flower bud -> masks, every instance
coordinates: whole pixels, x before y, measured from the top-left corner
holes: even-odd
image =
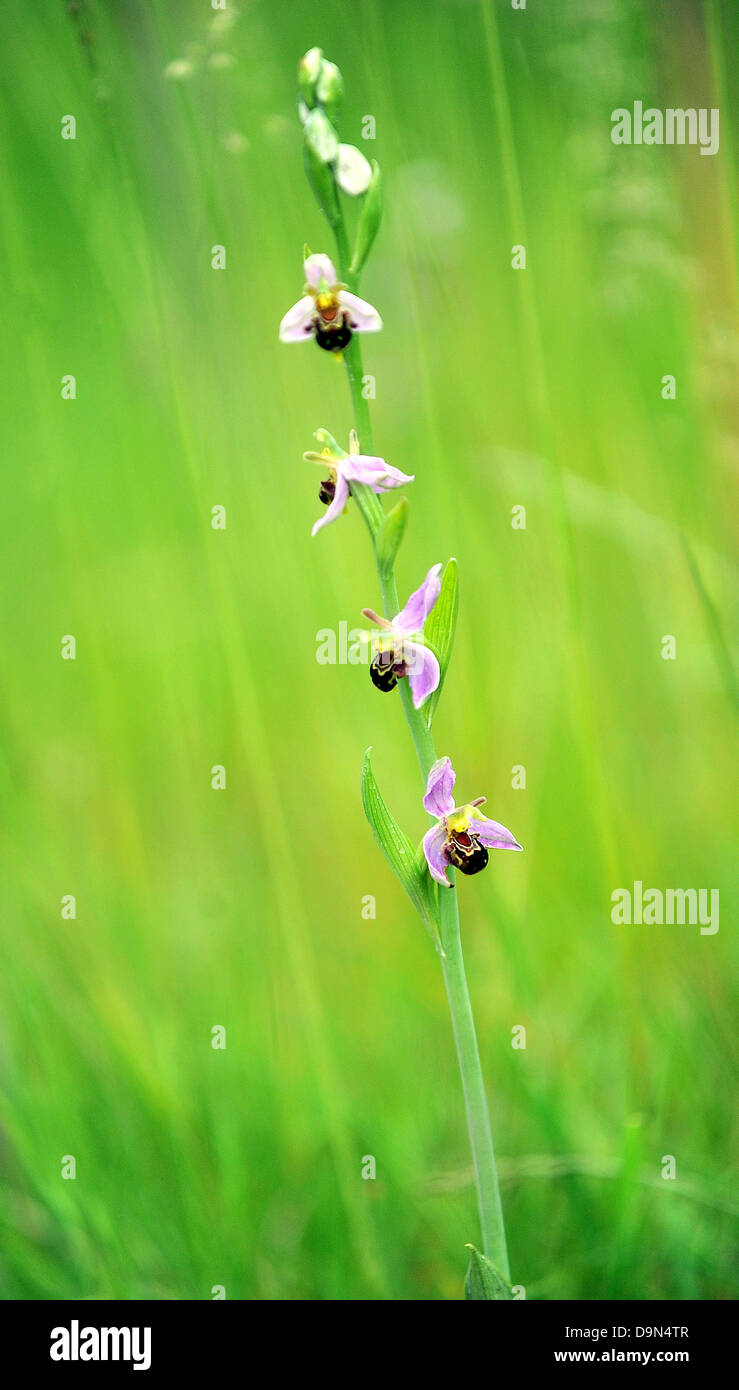
[[[355,146],[347,144],[339,144],[337,162],[337,180],[342,190],[351,196],[358,196],[366,192],[372,179],[372,169],[367,159]]]
[[[304,126],[305,140],[316,157],[325,164],[331,163],[336,159],[338,151],[338,138],[334,128],[324,111],[320,108],[316,108],[309,113]]]
[[[316,89],[323,59],[322,50],[318,47],[314,47],[305,53],[298,63],[298,82],[302,99],[307,107],[311,110],[316,104]]]
[[[339,67],[324,58],[321,64],[316,87],[316,98],[331,119],[335,121],[338,117],[343,99],[344,91],[343,79]]]

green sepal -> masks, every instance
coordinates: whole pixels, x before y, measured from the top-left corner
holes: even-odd
[[[322,449],[328,448],[333,456],[339,459],[344,459],[348,456],[346,451],[338,443],[328,430],[319,427],[314,433],[314,437]]]
[[[397,553],[405,531],[408,515],[408,504],[406,498],[401,498],[397,503],[384,517],[375,538],[376,554],[378,569],[382,578],[387,578],[392,571]]]
[[[510,1284],[488,1258],[471,1245],[466,1246],[471,1252],[470,1262],[465,1281],[465,1299],[469,1301],[488,1300],[513,1301],[513,1292]]]
[[[383,208],[383,198],[380,167],[376,160],[372,160],[372,177],[364,195],[357,230],[350,272],[353,276],[359,275],[367,260],[380,227]]]
[[[439,660],[441,675],[439,685],[423,705],[423,712],[427,728],[431,727],[433,717],[440,695],[451,656],[458,611],[458,569],[456,560],[452,557],[445,567],[442,577],[440,594],[424,625],[423,638],[424,642],[433,649]]]
[[[361,792],[364,811],[377,843],[391,868],[402,885],[437,945],[439,941],[439,927],[436,903],[432,883],[422,851],[415,849],[390,812],[380,792],[371,767],[370,757],[371,749],[367,749],[364,756],[361,779]]]

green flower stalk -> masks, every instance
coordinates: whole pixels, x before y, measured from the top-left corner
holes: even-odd
[[[382,215],[381,174],[354,146],[340,143],[337,125],[345,86],[339,69],[314,47],[301,58],[298,73],[298,110],[303,127],[305,168],[310,185],[334,235],[337,266],[326,253],[304,256],[305,292],[280,322],[280,340],[287,342],[311,341],[344,361],[353,404],[354,424],[348,455],[324,429],[315,432],[322,449],[305,455],[325,470],[318,497],[328,511],[313,527],[314,534],[341,515],[350,496],[361,513],[371,539],[384,611],[362,610],[379,631],[366,635],[371,647],[370,677],[378,691],[398,689],[424,783],[423,805],[433,824],[415,847],[392,816],[375,781],[368,750],[364,760],[361,783],[363,805],[378,844],[432,936],[441,960],[458,1056],[478,1198],[482,1253],[473,1246],[465,1287],[467,1298],[511,1299],[512,1295],[505,1231],[487,1101],[461,945],[456,874],[471,876],[486,868],[490,849],[522,849],[510,831],[481,812],[484,797],[456,806],[452,792],[456,777],[449,757],[438,758],[431,727],[451,656],[458,604],[457,564],[433,565],[419,588],[400,607],[394,567],[409,515],[405,497],[386,509],[381,494],[413,482],[413,478],[375,454],[368,404],[361,391],[363,371],[359,335],[380,331],[383,323],[377,310],[358,295],[360,277],[378,234]],[[350,242],[342,197],[361,199],[353,246]]]

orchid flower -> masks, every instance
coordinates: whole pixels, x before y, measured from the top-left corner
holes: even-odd
[[[429,771],[423,803],[426,810],[437,818],[438,823],[427,831],[423,839],[423,849],[431,875],[439,884],[452,886],[446,872],[447,865],[452,865],[466,875],[472,875],[484,869],[488,862],[488,848],[522,850],[522,847],[505,827],[483,815],[478,809],[487,798],[481,797],[461,807],[455,806],[452,794],[456,776],[449,757],[443,757],[435,762]]]
[[[328,472],[328,477],[321,482],[318,495],[321,502],[328,507],[326,513],[316,521],[312,529],[312,536],[340,516],[347,502],[351,483],[355,482],[367,485],[377,494],[394,489],[414,480],[414,475],[408,475],[379,457],[360,454],[358,437],[354,430],[350,431],[348,455],[326,430],[317,430],[314,437],[325,446],[321,452],[307,451],[303,456],[306,461],[317,463]]]
[[[308,255],[304,263],[305,278],[304,295],[284,316],[280,324],[279,337],[284,342],[298,342],[313,337],[320,347],[328,351],[339,352],[348,345],[354,333],[379,331],[382,327],[380,315],[370,304],[349,291],[339,280],[331,258],[324,254]]]
[[[440,666],[435,653],[422,642],[422,631],[425,620],[438,598],[441,588],[441,564],[435,564],[428,572],[423,583],[409,598],[401,611],[390,621],[369,608],[362,609],[363,615],[383,630],[370,636],[374,654],[370,663],[370,676],[377,689],[388,692],[395,688],[399,679],[407,676],[412,694],[413,704],[417,710],[440,683]]]

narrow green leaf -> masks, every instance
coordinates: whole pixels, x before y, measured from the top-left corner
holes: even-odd
[[[361,780],[361,791],[364,810],[377,842],[391,868],[405,890],[434,939],[438,941],[438,922],[435,898],[424,857],[419,855],[388,809],[380,792],[372,771],[369,748],[364,755]]]
[[[366,192],[364,196],[358,224],[352,261],[350,269],[352,276],[358,276],[366,262],[379,229],[382,217],[383,201],[380,167],[377,161],[372,161],[372,176]]]
[[[408,514],[408,504],[405,498],[401,498],[398,502],[385,516],[381,524],[375,539],[377,561],[380,572],[383,577],[387,577],[392,570],[399,547],[403,537],[406,526]]]
[[[733,660],[731,644],[727,637],[719,608],[711,597],[705,584],[695,555],[684,532],[681,532],[681,543],[691,576],[703,608],[709,635],[713,642],[718,666],[723,678],[725,692],[734,709],[739,709],[739,688]]]
[[[438,656],[441,672],[441,677],[439,685],[426,702],[423,708],[426,725],[430,728],[443,685],[452,650],[458,610],[458,569],[456,560],[451,558],[444,569],[440,595],[424,626],[424,640]]]
[[[490,1300],[513,1301],[513,1295],[511,1286],[494,1265],[472,1245],[466,1246],[471,1252],[470,1262],[465,1281],[465,1298],[469,1301]]]

